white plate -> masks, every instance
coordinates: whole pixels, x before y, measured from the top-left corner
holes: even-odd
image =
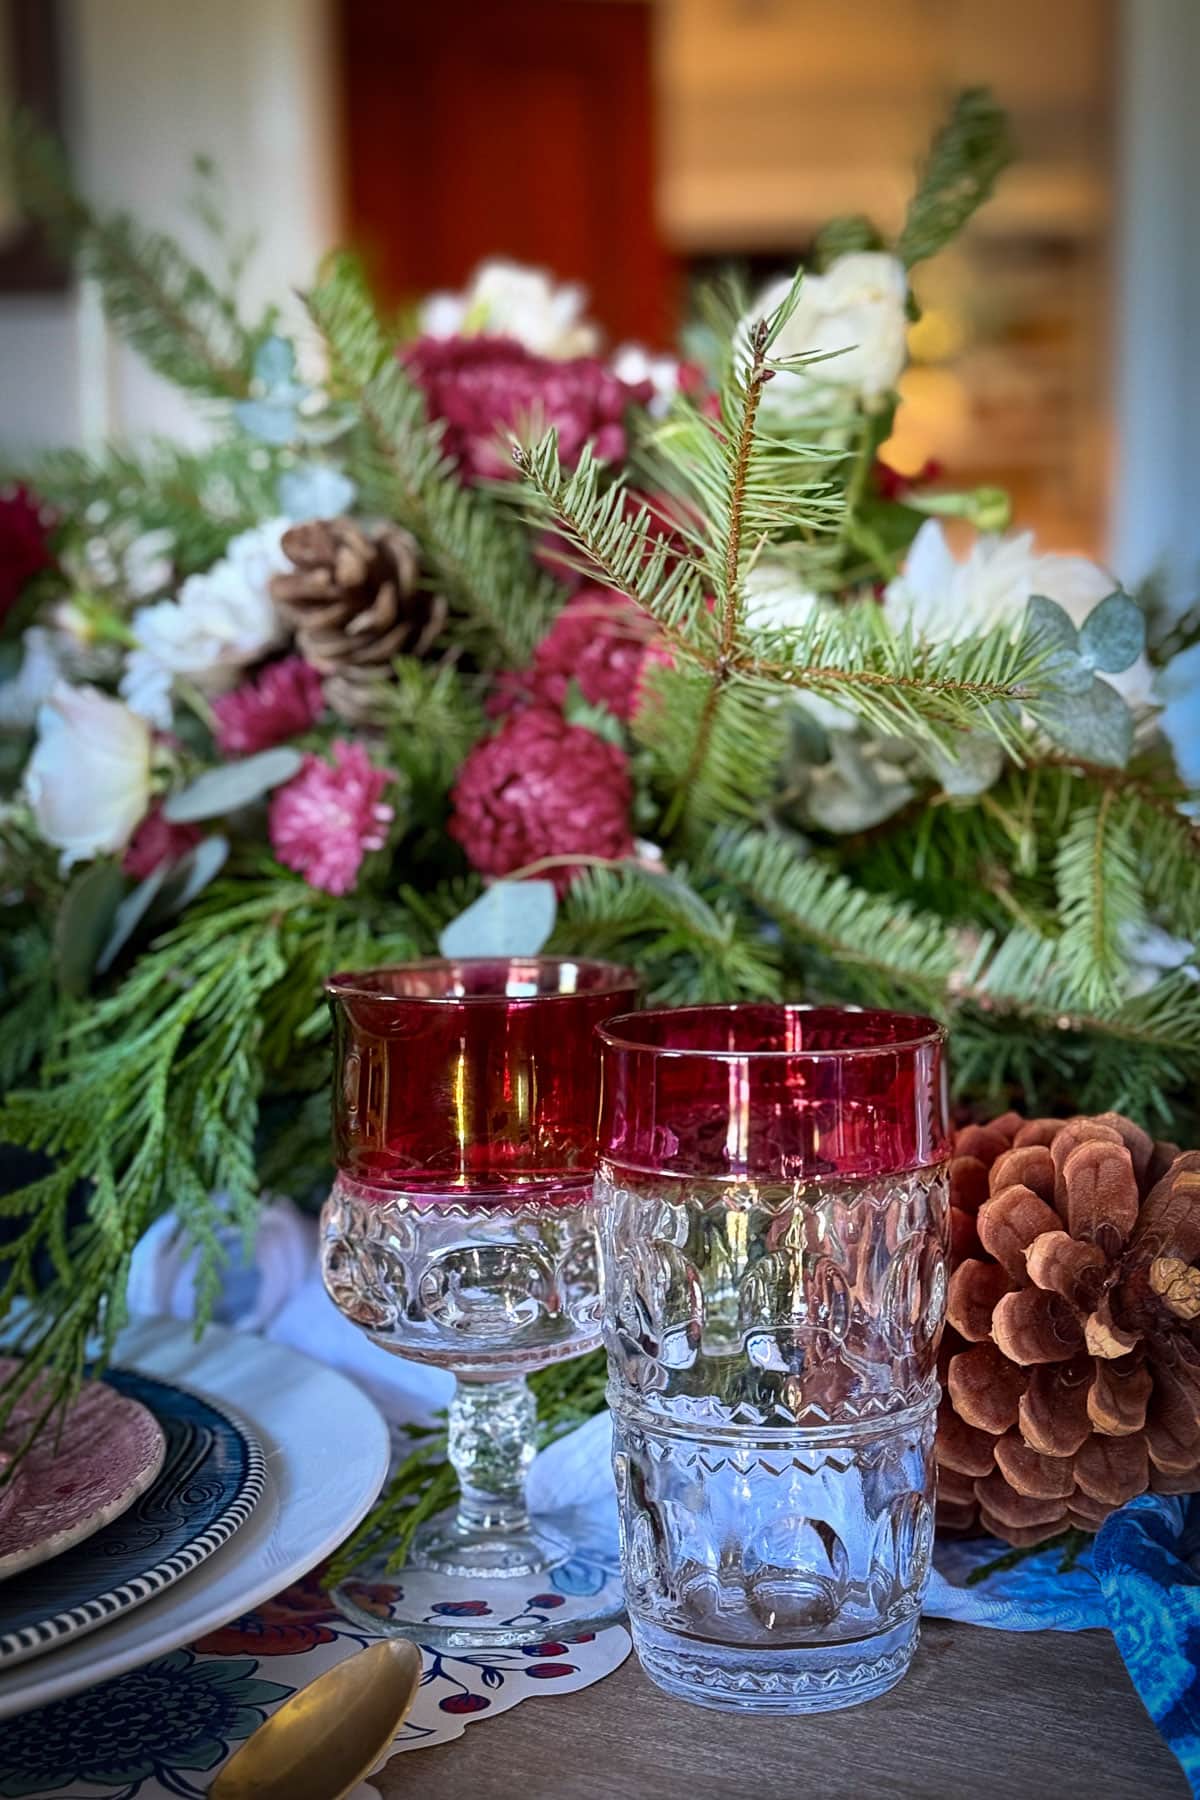
[[[118,1339],[114,1361],[193,1389],[239,1410],[258,1433],[267,1461],[267,1490],[251,1517],[229,1542],[173,1589],[98,1632],[0,1676],[0,1718],[11,1716],[109,1679],[229,1623],[308,1571],[344,1539],[370,1508],[386,1477],[389,1455],[388,1429],[373,1403],[345,1377],[285,1346],[211,1326],[197,1344],[190,1325],[158,1319],[140,1321]]]

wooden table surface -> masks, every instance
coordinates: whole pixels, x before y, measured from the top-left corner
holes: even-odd
[[[695,1708],[665,1696],[642,1676],[633,1656],[612,1676],[579,1693],[526,1701],[492,1721],[469,1724],[463,1736],[444,1747],[397,1756],[373,1781],[385,1800],[417,1795],[424,1800],[652,1800],[945,1800],[1187,1800],[1188,1784],[1140,1705],[1109,1634],[1100,1632],[1015,1634],[928,1620],[916,1659],[906,1680],[885,1697],[860,1708],[806,1719],[749,1718]]]

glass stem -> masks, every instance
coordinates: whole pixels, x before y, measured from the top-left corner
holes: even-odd
[[[521,1530],[528,1524],[525,1490],[526,1475],[535,1455],[536,1402],[523,1377],[496,1381],[465,1380],[459,1377],[449,1411],[449,1459],[461,1483],[457,1525],[465,1532],[491,1531],[505,1533]]]

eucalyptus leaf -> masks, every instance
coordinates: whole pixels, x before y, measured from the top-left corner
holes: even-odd
[[[955,797],[977,796],[987,791],[999,777],[1005,762],[1004,749],[995,738],[970,732],[957,739],[952,748],[941,745],[930,746],[926,753],[929,766],[944,792]]]
[[[277,490],[280,509],[288,519],[299,522],[317,518],[330,518],[346,512],[353,506],[357,493],[356,485],[339,470],[324,462],[301,462],[280,476]]]
[[[502,956],[531,956],[540,951],[554,928],[557,906],[554,884],[543,880],[497,881],[443,929],[439,939],[440,952],[447,957]]]
[[[295,408],[289,401],[279,402],[269,398],[236,402],[233,408],[234,417],[241,429],[261,442],[274,446],[283,446],[293,441],[297,434],[298,418]]]
[[[1117,590],[1101,601],[1086,618],[1079,631],[1079,649],[1082,660],[1091,669],[1114,674],[1128,669],[1145,648],[1145,619],[1141,608],[1123,591]]]
[[[1041,673],[1042,678],[1065,692],[1086,693],[1090,687],[1092,672],[1079,656],[1077,628],[1063,607],[1045,596],[1034,595],[1028,600],[1023,633],[1025,642],[1043,653],[1045,659]]]
[[[274,333],[261,344],[255,356],[253,368],[255,377],[268,391],[290,381],[295,371],[296,357],[294,346],[289,340]]]
[[[78,999],[87,992],[100,953],[108,938],[124,892],[124,878],[119,864],[114,859],[106,858],[92,862],[75,876],[63,896],[54,929],[54,957],[59,985],[64,994]]]
[[[304,762],[301,752],[291,747],[282,746],[207,770],[186,788],[168,798],[163,807],[163,816],[172,823],[194,822],[220,816],[252,803],[296,774]]]
[[[1124,766],[1132,750],[1133,720],[1126,703],[1112,686],[1099,677],[1093,677],[1090,688],[1083,693],[1061,692],[1043,697],[1030,707],[1030,712],[1055,743],[1070,754],[1092,762],[1112,766]]]
[[[96,972],[103,973],[107,971],[143,921],[160,893],[171,871],[171,865],[164,862],[154,869],[120,902],[113,917],[111,929],[95,964]]]

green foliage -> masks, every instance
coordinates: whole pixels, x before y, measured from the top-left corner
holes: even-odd
[[[203,397],[234,401],[249,395],[256,349],[271,327],[269,318],[252,331],[240,321],[234,303],[187,257],[171,237],[144,228],[124,214],[103,214],[91,208],[74,187],[59,149],[27,121],[19,121],[12,134],[12,174],[22,204],[73,257],[82,274],[97,282],[107,314],[124,339],[156,370],[175,385]]]
[[[144,532],[166,530],[171,533],[170,555],[181,575],[206,570],[222,555],[231,537],[254,526],[274,511],[278,462],[247,436],[239,435],[195,452],[160,441],[141,451],[112,445],[96,455],[70,449],[44,453],[22,470],[23,478],[68,521],[87,521],[86,526],[69,525],[79,536],[102,537],[118,544]]]
[[[1005,115],[985,88],[966,89],[957,100],[950,118],[935,139],[895,249],[909,268],[942,250],[990,195],[999,175],[1012,159],[1014,152]]]
[[[645,978],[648,997],[662,1004],[690,1004],[746,998],[771,998],[778,990],[778,969],[773,949],[729,897],[708,898],[690,884],[683,869],[652,871],[633,863],[614,868],[589,868],[576,878],[561,909],[551,947],[564,952],[597,955],[635,963]]]
[[[348,465],[366,507],[397,519],[417,536],[438,586],[474,633],[477,648],[505,665],[524,661],[549,621],[557,598],[553,579],[534,565],[526,532],[497,500],[454,479],[441,448],[441,427],[428,422],[420,392],[406,376],[376,316],[356,264],[349,258],[335,259],[307,298],[310,313],[328,345],[336,373],[361,420],[361,429],[349,443]]]
[[[1072,972],[1071,983],[1084,1007],[1103,1007],[1120,999],[1128,973],[1126,946],[1129,935],[1143,924],[1145,915],[1138,854],[1129,809],[1122,806],[1111,788],[1094,804],[1080,808],[1060,841],[1055,866],[1063,934],[1058,949],[1061,963]]]

